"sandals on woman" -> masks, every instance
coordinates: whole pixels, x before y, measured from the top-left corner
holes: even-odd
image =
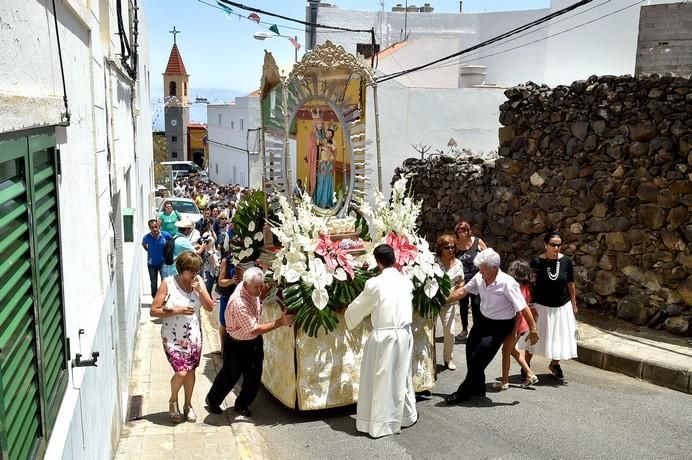
[[[539,380],[539,378],[535,375],[530,376],[532,377],[527,377],[521,385],[522,388],[528,388],[529,386],[534,384],[538,382]]]
[[[169,415],[172,422],[177,423],[182,422],[183,418],[183,416],[180,411],[179,408],[178,403],[177,401],[173,402],[169,402]]]
[[[493,384],[493,388],[501,391],[505,391],[509,389],[509,383],[495,382]]]

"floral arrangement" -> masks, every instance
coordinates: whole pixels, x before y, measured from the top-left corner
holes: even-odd
[[[327,218],[314,214],[310,197],[306,195],[296,203],[295,210],[285,196],[277,195],[279,209],[276,215],[277,221],[272,223],[272,231],[282,245],[271,266],[272,276],[288,310],[295,314],[295,324],[311,336],[316,336],[321,328],[328,332],[334,329],[338,322],[337,312],[349,304],[363,290],[366,280],[376,275],[375,271],[366,268],[376,266],[372,251],[378,244],[387,243],[393,247],[396,257],[396,267],[410,278],[414,285],[414,309],[423,317],[435,317],[450,291],[451,285],[449,278],[436,263],[426,241],[416,234],[415,224],[422,205],[406,194],[407,177],[394,183],[391,204],[386,203],[381,193],[376,192],[374,208],[362,201],[359,209],[362,232],[369,231],[371,241],[364,245],[350,241],[331,241],[328,232]],[[357,259],[348,253],[348,249],[364,249],[365,255]]]
[[[233,225],[233,231],[235,236],[231,243],[234,264],[254,262],[260,255],[260,250],[263,245],[263,234],[262,230],[264,223],[264,192],[254,190],[247,193],[243,199],[238,203],[235,213],[232,219]]]
[[[393,247],[396,257],[396,267],[410,278],[414,285],[413,307],[421,316],[431,318],[438,314],[451,290],[451,281],[435,261],[434,255],[429,249],[428,242],[416,233],[416,222],[421,210],[421,201],[415,201],[407,191],[408,175],[395,182],[392,189],[391,203],[387,203],[379,190],[375,192],[373,208],[365,200],[360,203],[359,212],[366,223],[371,241],[369,245],[373,248],[379,244],[386,243]],[[367,264],[375,264],[371,248],[367,252]]]
[[[349,304],[362,290],[366,281],[375,274],[357,266],[354,259],[338,242],[334,242],[329,238],[326,218],[314,214],[312,210],[313,206],[308,195],[304,195],[296,204],[295,210],[284,196],[277,196],[279,207],[277,214],[278,222],[273,222],[272,231],[282,245],[271,266],[272,275],[281,291],[282,299],[288,310],[295,314],[295,323],[311,336],[316,336],[321,328],[328,332],[334,329],[339,321],[336,312]]]

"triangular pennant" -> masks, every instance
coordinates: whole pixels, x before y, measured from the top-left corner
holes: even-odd
[[[270,32],[271,31],[278,35],[280,35],[280,33],[277,25],[275,24],[269,27]]]
[[[218,0],[217,1],[217,5],[222,9],[223,9],[225,13],[229,14],[233,14],[233,10],[230,7]]]
[[[259,24],[260,22],[260,16],[256,13],[253,12],[248,15],[248,19],[254,21]]]

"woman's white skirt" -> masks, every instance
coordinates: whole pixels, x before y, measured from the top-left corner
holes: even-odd
[[[538,315],[537,326],[537,330],[539,337],[539,341],[532,347],[524,340],[528,333],[522,337],[516,347],[527,349],[530,353],[540,355],[552,360],[565,360],[577,357],[576,320],[572,309],[571,300],[560,307],[554,308],[535,303],[532,305],[536,308]]]

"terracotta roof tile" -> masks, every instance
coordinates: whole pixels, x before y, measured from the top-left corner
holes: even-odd
[[[382,58],[389,55],[394,53],[400,49],[404,47],[410,43],[409,41],[402,41],[404,42],[399,42],[392,45],[380,51],[377,55],[378,58]]]
[[[166,69],[165,70],[164,75],[188,75],[185,68],[181,55],[176,44],[174,44],[171,51]]]
[[[246,98],[247,97],[259,96],[261,95],[261,91],[259,89],[247,94]]]

